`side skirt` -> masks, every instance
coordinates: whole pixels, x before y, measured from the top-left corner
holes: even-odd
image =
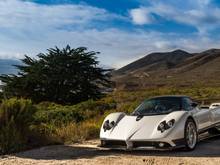
[[[213,124],[198,131],[198,134],[201,134],[206,132],[210,129],[212,128],[219,127],[220,123],[220,122]]]

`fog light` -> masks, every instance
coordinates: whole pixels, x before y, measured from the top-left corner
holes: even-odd
[[[165,144],[161,142],[160,144],[159,142],[159,147],[164,147]]]

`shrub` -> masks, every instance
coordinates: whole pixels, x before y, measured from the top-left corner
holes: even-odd
[[[12,98],[14,99],[4,100],[3,101],[0,107],[0,151],[1,153],[5,153],[14,152],[23,149],[28,142],[29,140],[30,131],[29,126],[32,124],[33,120],[33,114],[34,114],[36,110],[31,101],[30,100],[18,99]]]
[[[17,129],[13,119],[3,126],[1,126],[0,131],[0,152],[1,154],[10,153],[22,150],[25,146],[25,142],[24,138],[21,133]]]
[[[106,112],[115,111],[116,106],[116,102],[114,101],[113,97],[106,97],[98,101],[89,100],[75,105],[69,106],[64,106],[53,103],[47,102],[43,102],[35,106],[39,109],[37,111],[34,116],[35,125],[31,128],[47,139],[51,139],[46,144],[55,143],[67,143],[79,141],[94,137],[98,137],[99,130],[103,120]]]
[[[83,114],[73,107],[59,106],[58,106],[49,107],[49,108],[45,110],[38,110],[35,115],[35,122],[38,123],[42,123],[53,124],[57,126],[64,124],[68,124],[70,122],[78,122],[83,121],[85,117],[84,118]]]
[[[115,101],[111,98],[107,98],[100,100],[96,101],[90,100],[75,105],[69,106],[64,106],[52,103],[45,102],[38,105],[37,106],[38,110],[35,115],[35,122],[38,123],[42,123],[51,124],[57,126],[67,125],[68,124],[74,122],[74,123],[78,123],[95,117],[98,115],[104,114],[105,111],[108,110],[112,109],[116,107],[116,105]]]

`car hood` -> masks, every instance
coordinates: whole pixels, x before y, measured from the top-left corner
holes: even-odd
[[[165,131],[164,134],[157,130],[158,125],[164,120],[168,121],[172,119],[178,120],[182,115],[185,112],[178,111],[180,112],[173,112],[169,114],[164,115],[144,116],[139,120],[137,120],[137,116],[126,116],[119,121],[116,125],[115,127],[108,131],[106,131],[104,137],[107,137],[108,139],[121,140],[126,140],[124,141],[131,140],[141,140],[146,139],[144,140],[151,139],[163,138],[166,136],[171,129],[169,129],[169,131]]]

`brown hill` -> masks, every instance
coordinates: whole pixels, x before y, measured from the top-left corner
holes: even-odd
[[[161,53],[152,53],[142,58],[127,65],[117,70],[115,73],[121,75],[119,74],[123,74],[135,71],[140,69],[148,71],[155,70],[155,69],[158,70],[166,68],[167,69],[173,65],[174,66],[178,64],[185,59],[192,56],[193,55],[189,53],[181,50],[174,50],[176,51]]]
[[[193,54],[180,50],[176,50],[171,52],[157,53],[152,53],[128,65],[117,70],[113,74],[113,79],[116,83],[116,89],[139,89],[148,87],[159,86],[191,86],[195,85],[208,86],[216,86],[220,85],[220,49],[211,49],[200,53],[193,53]]]

